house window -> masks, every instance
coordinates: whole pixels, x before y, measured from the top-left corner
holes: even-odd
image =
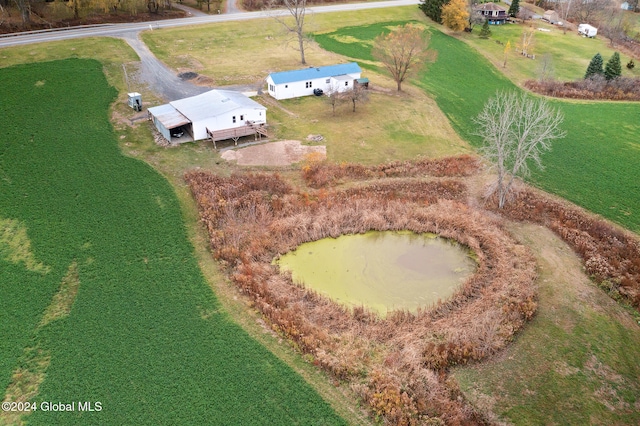
[[[325,83],[329,84],[330,82],[330,78],[328,79],[326,79]]]
[[[235,123],[236,123],[236,116],[233,116],[232,118],[232,122]]]
[[[305,85],[306,88],[312,88],[312,82],[310,81],[308,82],[306,82]]]
[[[345,81],[345,86],[348,86],[349,84],[349,82],[347,81]]]
[[[240,115],[240,121],[244,121],[244,115]]]
[[[285,85],[285,88],[288,88],[288,85]]]

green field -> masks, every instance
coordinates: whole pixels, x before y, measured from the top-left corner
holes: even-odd
[[[547,55],[553,70],[552,75],[556,80],[565,81],[579,80],[583,77],[590,61],[596,53],[600,53],[606,63],[616,49],[611,48],[608,40],[601,37],[587,38],[578,35],[576,31],[567,31],[565,34],[561,28],[548,24],[543,21],[529,21],[525,28],[521,25],[503,25],[491,27],[492,34],[489,39],[482,39],[478,37],[480,28],[476,27],[471,34],[467,33],[461,34],[460,38],[471,45],[499,67],[511,79],[517,83],[521,83],[529,79],[539,79],[541,72],[541,68],[544,56]],[[524,57],[516,52],[519,43],[524,29],[534,29],[533,46],[528,50],[537,56],[535,60]],[[627,69],[626,65],[630,58],[625,52],[621,53],[622,75],[627,77],[640,76],[640,71],[637,67],[632,70]],[[510,42],[512,48],[508,56],[507,66],[503,68],[504,60],[504,50],[507,42]],[[539,28],[550,31],[540,31]]]
[[[542,158],[547,170],[532,174],[531,181],[542,188],[558,194],[590,210],[619,223],[636,232],[640,232],[640,140],[640,124],[637,119],[640,114],[640,103],[631,103],[553,101],[565,115],[564,129],[568,137],[557,142],[552,151]],[[433,28],[430,48],[438,51],[438,60],[429,66],[416,83],[432,95],[461,137],[478,146],[480,142],[473,134],[474,126],[472,119],[480,112],[485,101],[499,90],[520,90],[483,57],[466,44]],[[370,50],[365,48],[375,35],[385,30],[389,23],[380,23],[361,27],[346,27],[330,33],[316,35],[315,39],[321,46],[330,48],[355,60],[370,58]]]
[[[176,195],[167,181],[145,163],[122,156],[107,112],[117,93],[105,80],[102,63],[90,60],[73,59],[0,69],[1,88],[0,125],[4,132],[0,142],[0,292],[0,388],[15,390],[22,380],[22,395],[35,391],[34,402],[101,401],[101,412],[35,412],[28,417],[29,425],[72,424],[344,424],[327,403],[292,370],[229,320],[202,276],[189,241]],[[62,298],[54,297],[62,281],[77,283],[77,292],[60,291]],[[13,424],[18,420],[0,416],[0,423]]]

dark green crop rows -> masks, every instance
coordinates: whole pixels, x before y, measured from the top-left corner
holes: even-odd
[[[0,259],[0,389],[5,390],[25,348],[37,344],[52,356],[35,402],[101,401],[102,412],[60,413],[37,411],[28,418],[31,425],[66,424],[160,425],[165,424],[343,424],[329,406],[296,374],[219,312],[219,305],[200,272],[185,231],[178,202],[169,184],[145,163],[122,156],[108,118],[108,109],[116,94],[106,82],[98,61],[69,60],[0,69],[0,218],[17,220],[26,227],[35,259],[49,267],[49,273],[29,272],[22,264]],[[72,262],[78,262],[80,287],[70,315],[37,330],[37,323]]]
[[[566,138],[556,142],[552,150],[542,158],[547,170],[533,173],[531,179],[534,184],[568,199],[588,209],[623,225],[636,232],[640,232],[640,135],[640,103],[588,102],[582,103],[554,101],[555,105],[565,114],[564,130],[568,133]],[[463,42],[432,29],[431,48],[438,51],[438,57],[435,63],[429,65],[421,75],[417,83],[431,94],[461,136],[477,147],[481,141],[473,134],[474,128],[473,119],[481,110],[487,99],[499,90],[518,89],[484,58]],[[371,45],[366,43],[393,25],[399,25],[403,22],[389,22],[357,27],[342,28],[331,34],[316,35],[315,39],[322,47],[350,57],[356,60],[371,60]],[[361,41],[356,43],[338,42],[333,36],[342,36],[337,39],[355,39]]]

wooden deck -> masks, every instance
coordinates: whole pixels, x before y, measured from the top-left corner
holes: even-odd
[[[207,128],[207,133],[213,144],[215,149],[217,149],[216,142],[223,140],[231,139],[234,141],[234,145],[237,145],[238,139],[244,136],[254,135],[256,141],[264,136],[268,138],[267,127],[266,123],[255,123],[246,121],[245,126],[229,129],[217,130],[213,131]]]

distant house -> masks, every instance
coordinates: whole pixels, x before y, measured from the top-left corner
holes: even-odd
[[[552,24],[562,24],[561,20],[557,12],[553,10],[549,10],[545,11],[542,19]]]
[[[334,89],[341,92],[352,89],[355,81],[361,78],[361,69],[356,62],[320,67],[311,67],[303,69],[272,73],[266,79],[268,86],[268,93],[274,98],[279,100],[299,97],[313,95],[315,89],[320,89],[325,92]]]
[[[621,9],[624,10],[632,10],[632,6],[627,2],[626,1],[621,4]]]
[[[170,142],[178,143],[211,138],[214,142],[218,140],[233,139],[236,143],[239,137],[255,134],[265,134],[266,120],[266,108],[241,93],[227,90],[212,90],[199,95],[171,102],[167,104],[147,109],[150,117],[159,132]]]
[[[480,4],[475,6],[474,10],[478,12],[487,20],[489,24],[494,25],[504,24],[508,19],[507,10],[504,8],[491,2]]]

